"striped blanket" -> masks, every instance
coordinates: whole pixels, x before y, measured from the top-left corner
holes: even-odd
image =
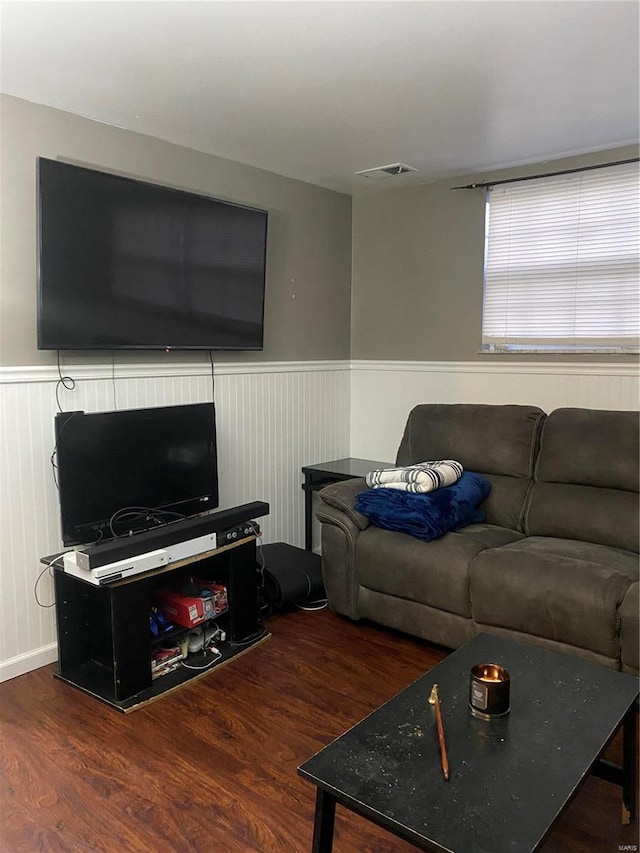
[[[427,461],[404,467],[374,470],[366,475],[366,483],[371,488],[387,488],[420,494],[427,493],[443,487],[453,485],[462,477],[463,467],[459,462],[452,460],[442,460],[440,461]]]

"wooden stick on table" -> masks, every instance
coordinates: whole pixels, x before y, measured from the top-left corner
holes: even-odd
[[[441,761],[444,779],[448,781],[450,777],[448,760],[443,726],[440,705],[438,690],[438,685],[434,683],[428,702],[435,706],[437,727],[441,757]]]

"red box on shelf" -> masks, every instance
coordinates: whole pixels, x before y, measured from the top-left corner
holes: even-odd
[[[204,581],[195,581],[196,585],[201,589],[204,594],[193,596],[187,596],[170,589],[161,589],[156,592],[158,602],[165,616],[174,623],[186,628],[194,627],[226,611],[228,606],[227,591],[224,586]]]

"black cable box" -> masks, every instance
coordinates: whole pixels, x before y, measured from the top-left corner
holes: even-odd
[[[207,515],[170,522],[157,528],[77,550],[78,565],[85,570],[90,570],[151,551],[211,533],[225,532],[230,528],[259,517],[269,515],[269,504],[261,501],[256,501],[226,510],[215,511]]]

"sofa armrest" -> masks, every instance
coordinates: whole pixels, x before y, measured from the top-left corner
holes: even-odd
[[[639,623],[639,613],[640,585],[637,581],[629,587],[619,608],[619,617],[621,625],[620,637],[621,641],[621,662],[622,670],[638,674],[640,668],[639,655],[639,640],[640,636]]]
[[[360,618],[358,608],[358,583],[356,575],[355,560],[358,536],[370,525],[367,517],[353,509],[356,495],[367,488],[364,479],[360,478],[341,482],[327,486],[319,492],[321,500],[316,510],[316,516],[322,525],[322,568],[324,584],[329,605],[335,611],[356,620]]]
[[[318,494],[322,503],[345,514],[353,525],[360,530],[365,530],[369,525],[369,518],[354,509],[357,495],[368,488],[364,478],[355,478],[338,482],[324,487]],[[315,513],[321,522],[324,508],[320,505]]]

